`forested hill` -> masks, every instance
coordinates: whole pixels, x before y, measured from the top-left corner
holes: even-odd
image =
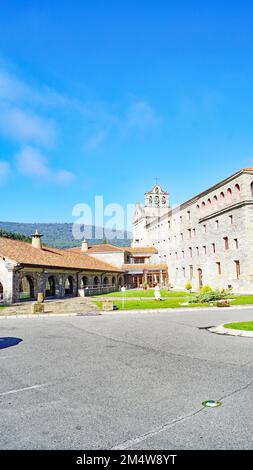
[[[11,238],[21,239],[27,242],[36,229],[43,234],[43,242],[50,246],[61,248],[65,248],[77,246],[81,245],[81,240],[76,240],[73,236],[72,231],[73,223],[29,223],[3,222],[0,221],[0,237],[2,232],[7,232],[5,236],[9,236]],[[86,238],[89,244],[102,243],[105,238],[107,242],[120,246],[129,246],[131,242],[131,233],[127,232],[116,231],[111,238],[105,237],[102,228],[96,229],[96,234],[98,234],[100,238],[93,238],[90,236],[91,232],[95,237],[95,227],[83,226],[83,238]]]

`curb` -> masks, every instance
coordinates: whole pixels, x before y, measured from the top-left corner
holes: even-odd
[[[165,312],[163,313],[183,312],[214,311],[228,311],[228,314],[230,311],[239,310],[243,310],[243,309],[247,310],[251,308],[253,313],[253,304],[247,304],[249,305],[235,306],[230,306],[229,308],[217,307],[209,307],[175,308],[169,308],[149,309],[121,310],[105,311],[101,311],[102,314],[110,314],[114,315],[116,312],[116,314],[147,313],[160,313]]]
[[[224,328],[224,324],[220,325],[216,326],[218,327],[212,327],[207,330],[210,331],[210,332],[221,335],[228,335],[233,336],[248,337],[253,338],[253,331],[239,330],[234,329]]]
[[[76,313],[56,314],[52,313],[36,314],[22,314],[4,315],[0,315],[0,320],[3,319],[8,319],[15,318],[13,319],[34,318],[51,318],[51,317],[55,318],[60,317],[83,317],[100,316],[101,314],[99,311],[95,313],[91,312],[83,313]]]

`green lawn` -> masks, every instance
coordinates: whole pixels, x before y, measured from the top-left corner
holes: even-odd
[[[246,296],[239,296],[235,297],[233,301],[232,300],[231,305],[242,305],[253,304],[253,295],[248,295]],[[231,300],[233,297],[234,296],[231,296]]]
[[[115,305],[120,310],[125,310],[146,309],[155,309],[170,308],[191,307],[202,306],[202,307],[211,305],[207,304],[190,304],[183,306],[180,304],[185,301],[185,298],[173,298],[160,301],[155,301],[154,299],[134,300],[125,300],[124,305],[122,301],[117,300],[113,301],[113,305]],[[102,301],[95,301],[96,305],[102,310]]]
[[[240,330],[253,331],[253,323],[252,321],[250,322],[243,322],[229,323],[224,325],[225,328],[232,329]]]
[[[138,298],[147,298],[153,297],[154,299],[154,289],[143,290],[141,289],[132,289],[130,290],[126,290],[124,295],[126,299],[127,298],[135,297]],[[161,289],[160,292],[162,297],[180,297],[178,298],[185,297],[189,297],[189,293],[185,291],[170,291]],[[107,294],[101,294],[95,297],[121,297],[122,295],[121,291],[117,291]]]
[[[197,303],[193,304],[183,305],[181,304],[188,301],[189,297],[195,294],[189,294],[186,292],[173,292],[162,290],[161,295],[166,299],[159,301],[155,301],[153,297],[153,290],[149,289],[151,290],[146,291],[138,290],[132,290],[126,291],[124,306],[121,300],[114,300],[113,297],[119,296],[120,293],[113,293],[102,296],[102,297],[108,297],[112,300],[114,305],[120,310],[150,309],[175,308],[207,307],[211,307],[209,303]],[[240,296],[234,297],[231,295],[230,297],[231,301],[231,305],[249,305],[253,304],[253,296]],[[102,300],[97,300],[95,302],[98,307],[102,310]],[[137,300],[132,298],[136,296]],[[96,296],[99,298],[100,296]]]

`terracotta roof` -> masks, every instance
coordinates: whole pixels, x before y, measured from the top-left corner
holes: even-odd
[[[94,257],[84,253],[83,256],[79,256],[79,254],[68,251],[45,246],[41,249],[35,248],[29,243],[24,242],[1,237],[0,238],[0,256],[8,258],[19,264],[24,265],[40,266],[75,269],[106,271],[120,272],[122,270],[117,267],[108,263],[101,261]]]
[[[98,253],[117,252],[124,252],[124,249],[121,247],[116,246],[109,244],[99,244],[95,245],[90,245],[88,248],[88,252],[91,253]],[[81,247],[79,246],[80,247],[71,248],[67,250],[72,252],[79,253],[81,252]]]
[[[117,246],[109,244],[98,244],[96,245],[90,245],[88,248],[88,252],[91,253],[98,253],[119,252],[128,252],[134,254],[138,253],[142,254],[149,253],[156,253],[158,252],[156,248],[154,247],[125,247]],[[80,246],[78,247],[70,248],[66,250],[72,252],[76,253],[80,253],[81,252],[81,248]]]
[[[127,251],[133,254],[141,254],[150,253],[148,254],[154,253],[158,253],[158,250],[154,247],[124,247],[124,251]]]
[[[133,263],[129,264],[126,264],[122,265],[122,269],[126,270],[124,271],[141,270],[149,270],[147,271],[154,270],[168,270],[168,268],[167,264],[163,263],[158,264],[144,263]]]

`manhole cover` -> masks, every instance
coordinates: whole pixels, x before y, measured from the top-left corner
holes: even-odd
[[[211,400],[207,400],[203,402],[202,401],[202,405],[205,407],[218,407],[222,405],[222,402],[218,401]]]

